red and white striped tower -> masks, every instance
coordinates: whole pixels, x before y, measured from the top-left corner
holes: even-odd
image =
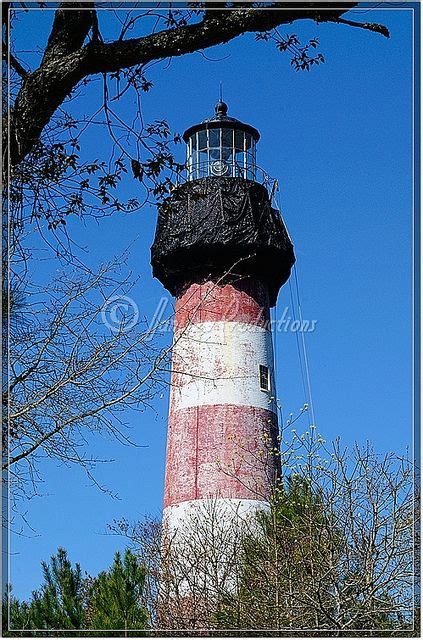
[[[269,298],[267,286],[255,280],[243,280],[222,285],[211,280],[204,283],[194,283],[176,299],[174,342],[164,504],[166,522],[173,530],[185,521],[190,511],[211,497],[223,504],[228,511],[243,515],[262,506],[269,497],[277,471],[276,459],[268,450],[277,445],[278,425],[275,398],[272,335],[269,329]]]
[[[188,129],[184,136],[187,146],[188,180],[176,189],[160,208],[157,230],[152,252],[153,272],[176,298],[169,421],[164,502],[164,520],[174,532],[184,526],[195,509],[201,508],[212,498],[225,512],[245,516],[264,507],[271,493],[278,470],[278,457],[274,455],[278,434],[272,337],[269,310],[275,303],[280,286],[287,280],[294,260],[293,248],[279,213],[272,206],[266,189],[260,182],[254,150],[259,137],[256,129],[227,116],[227,106],[220,101],[213,118]]]

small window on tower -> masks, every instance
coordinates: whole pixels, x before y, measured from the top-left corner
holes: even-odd
[[[270,382],[269,369],[268,367],[263,365],[259,365],[260,386],[261,390],[266,391],[270,391]]]

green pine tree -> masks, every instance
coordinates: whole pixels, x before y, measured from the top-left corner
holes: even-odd
[[[30,620],[29,605],[23,601],[19,601],[12,593],[11,585],[6,585],[2,603],[2,627],[4,636],[17,635],[23,636],[28,635],[28,630],[30,627]],[[17,632],[12,632],[13,628],[17,630]]]
[[[146,571],[132,552],[128,548],[122,558],[118,551],[115,555],[113,564],[109,570],[100,573],[93,583],[89,605],[90,615],[90,629],[121,630],[116,635],[129,635],[128,630],[142,629],[147,628],[148,620],[148,613],[143,603],[143,595],[146,579]]]
[[[50,563],[42,562],[44,582],[39,590],[33,592],[29,612],[32,629],[52,629],[56,630],[79,629],[84,627],[83,584],[82,573],[79,564],[72,566],[65,549],[59,547],[56,555],[51,556]]]
[[[9,635],[48,635],[48,631],[54,631],[54,635],[66,635],[66,629],[83,629],[85,624],[84,599],[84,580],[78,563],[73,567],[68,558],[66,550],[59,547],[57,553],[50,558],[50,563],[42,562],[43,578],[43,583],[40,588],[32,593],[32,597],[28,603],[19,601],[15,598],[6,595],[10,603],[10,622],[9,626],[10,630],[16,629],[16,632],[10,632]]]

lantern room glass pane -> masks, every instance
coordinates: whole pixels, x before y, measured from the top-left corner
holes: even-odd
[[[245,133],[245,148],[247,149],[251,149],[254,143],[252,136],[248,133]]]
[[[205,149],[199,151],[199,159],[198,174],[200,178],[203,177],[207,177],[208,173],[207,166],[208,168],[208,155],[206,147]]]
[[[222,132],[222,146],[225,147],[232,147],[233,141],[233,130],[231,129],[223,129]]]
[[[205,131],[201,131],[199,132],[198,133],[198,139],[199,149],[202,150],[206,149],[207,147],[207,132]]]
[[[236,162],[238,165],[243,166],[244,162],[244,151],[241,149],[236,149],[236,155],[235,153]]]
[[[239,130],[235,130],[234,132],[235,144],[235,148],[239,150],[243,150],[244,148],[244,132]]]
[[[219,160],[220,158],[220,147],[213,147],[215,148],[210,148],[210,158],[213,160]]]
[[[210,129],[209,132],[209,144],[211,148],[215,148],[220,146],[220,129]]]

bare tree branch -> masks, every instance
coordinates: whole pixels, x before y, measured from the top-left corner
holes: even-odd
[[[7,52],[7,46],[3,41],[2,46],[2,59],[6,61],[10,59],[10,63],[12,67],[18,74],[21,78],[25,79],[29,74],[29,73],[22,65],[16,57],[12,54]]]
[[[390,34],[386,26],[376,23],[362,23],[348,20],[341,18],[337,18],[332,21],[338,24],[344,24],[350,26],[359,28],[377,33],[384,36],[384,37],[389,38]]]
[[[129,293],[131,284],[128,279],[122,280],[115,262],[97,272],[68,273],[66,279],[60,277],[45,290],[26,284],[31,292],[31,306],[23,304],[20,314],[25,319],[20,330],[13,329],[10,334],[10,372],[6,387],[3,391],[3,405],[8,419],[4,427],[4,453],[3,468],[13,471],[14,494],[25,494],[28,478],[28,470],[37,470],[39,459],[46,455],[64,462],[87,464],[87,471],[96,461],[80,452],[85,446],[87,433],[102,432],[110,434],[121,442],[130,443],[125,431],[127,427],[120,419],[124,410],[148,408],[156,394],[167,387],[167,369],[165,365],[171,347],[158,347],[153,335],[161,328],[149,329],[147,322],[138,319],[136,306],[128,311],[136,316],[119,316],[116,323],[107,323],[108,298],[117,299],[116,310],[120,308],[119,301]]]

